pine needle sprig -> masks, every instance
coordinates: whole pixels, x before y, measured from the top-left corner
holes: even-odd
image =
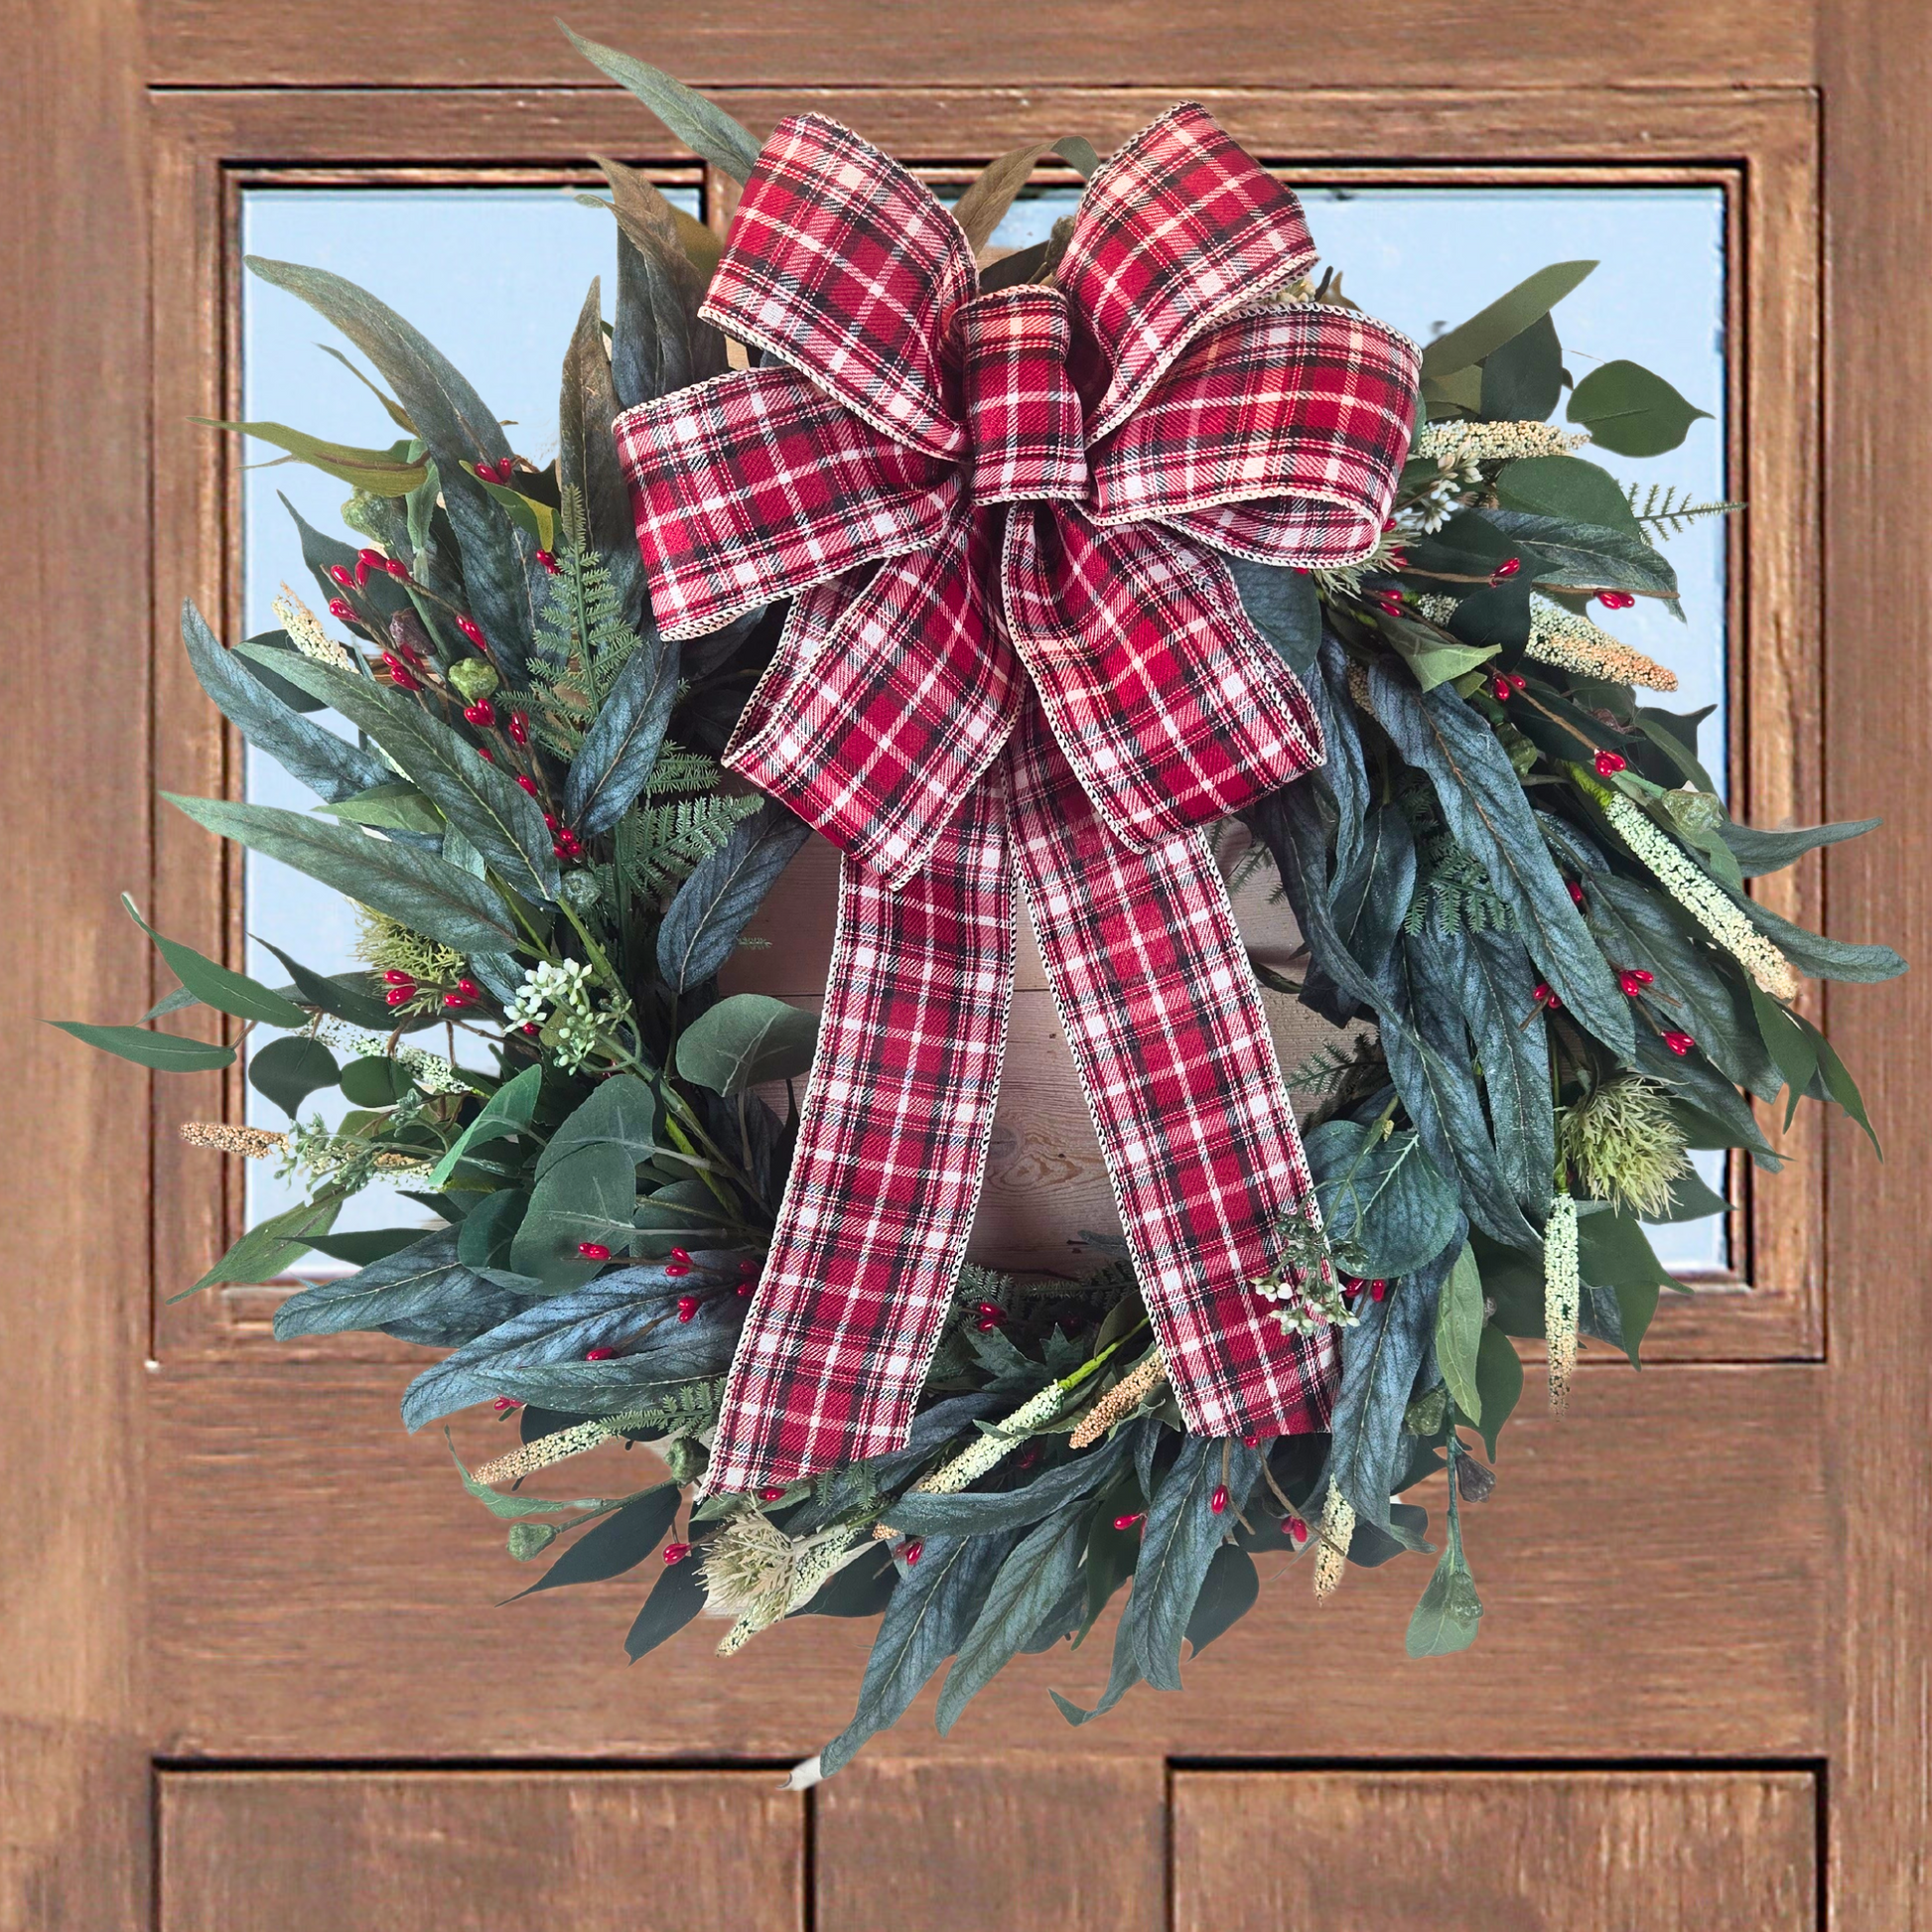
[[[1633,483],[1626,485],[1626,495],[1638,523],[1651,526],[1657,534],[1667,538],[1677,536],[1698,521],[1741,510],[1746,505],[1740,500],[1694,500],[1693,492],[1677,485],[1648,484],[1647,488]]]

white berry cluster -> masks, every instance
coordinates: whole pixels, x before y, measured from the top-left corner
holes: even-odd
[[[544,1040],[567,1070],[579,1069],[598,1047],[601,1030],[593,1002],[592,969],[582,961],[567,961],[557,964],[545,961],[530,969],[507,1011],[506,1021],[512,1027],[536,1024],[542,1027]]]

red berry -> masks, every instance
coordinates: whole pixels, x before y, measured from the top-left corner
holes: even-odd
[[[466,721],[479,728],[485,728],[495,725],[495,710],[487,699],[483,699],[466,707],[463,714]]]
[[[1145,1511],[1120,1515],[1113,1519],[1113,1527],[1116,1531],[1124,1532],[1132,1528],[1144,1519]]]
[[[1582,884],[1577,881],[1567,881],[1567,888],[1572,898],[1579,908],[1583,908],[1586,904],[1586,897]]]
[[[533,797],[538,795],[539,788],[535,780],[527,774],[519,773],[513,778],[517,786]]]
[[[679,1298],[677,1306],[677,1318],[682,1323],[687,1323],[696,1317],[700,1305],[698,1298],[688,1296]]]
[[[1512,556],[1498,565],[1491,574],[1491,583],[1498,583],[1505,581],[1517,574],[1522,566],[1520,558]]]
[[[738,1267],[738,1272],[742,1278],[754,1278],[759,1273],[759,1264],[756,1258],[750,1255],[741,1258]]]
[[[1533,990],[1533,998],[1538,1006],[1553,1009],[1559,1009],[1562,1003],[1552,989],[1545,983],[1539,982]]]
[[[511,711],[506,722],[506,727],[511,738],[519,747],[528,744],[528,722],[527,715],[520,711]]]
[[[343,599],[338,598],[330,600],[327,608],[330,615],[345,622],[352,622],[357,621],[357,615],[352,606]]]
[[[385,1003],[392,1008],[398,1008],[407,1004],[414,996],[415,989],[398,986],[389,989],[385,995]]]
[[[1499,703],[1506,703],[1511,695],[1511,686],[1506,675],[1499,673],[1493,677],[1491,684],[1492,697]]]
[[[923,1539],[915,1538],[905,1544],[900,1553],[904,1563],[908,1568],[916,1565],[923,1553]]]
[[[578,1243],[577,1252],[580,1258],[593,1261],[605,1261],[611,1259],[611,1249],[604,1243],[587,1241]]]
[[[535,561],[547,572],[553,575],[558,574],[560,567],[552,554],[547,550],[539,548],[534,551]]]
[[[1627,761],[1623,756],[1613,751],[1603,750],[1596,753],[1593,760],[1595,770],[1599,776],[1608,777],[1626,768]]]
[[[1632,608],[1636,601],[1634,595],[1617,591],[1604,591],[1599,594],[1599,601],[1606,610],[1617,611]]]
[[[406,972],[396,969],[388,969],[383,972],[382,977],[384,983],[391,986],[406,987],[413,991],[416,982],[412,976]]]
[[[615,1348],[604,1346],[587,1350],[584,1357],[585,1361],[600,1361],[614,1358],[617,1353]]]
[[[354,577],[357,587],[363,586],[371,569],[387,573],[390,568],[389,560],[379,551],[366,547],[358,551],[354,567]]]
[[[409,579],[408,566],[398,559],[384,559],[380,567],[393,578],[405,582]]]
[[[1261,1437],[1256,1433],[1248,1433],[1243,1436],[1243,1443],[1245,1447],[1252,1448],[1258,1446]]]
[[[486,761],[494,762],[493,754],[489,747],[485,745],[480,744],[474,748],[479,756]]]
[[[980,1332],[985,1333],[996,1331],[1002,1325],[998,1319],[990,1317],[981,1317],[975,1322],[976,1329]]]
[[[669,1259],[673,1262],[687,1266],[691,1265],[692,1258],[688,1251],[681,1247],[673,1247],[669,1252]]]
[[[664,1269],[665,1276],[672,1278],[682,1278],[692,1272],[689,1264],[666,1263]],[[679,1317],[689,1319],[688,1315]]]
[[[454,1011],[462,1011],[476,1004],[475,1000],[458,992],[452,991],[444,995],[442,1002],[445,1008]]]
[[[1620,987],[1627,997],[1636,998],[1654,982],[1654,974],[1641,969],[1625,969],[1620,971],[1618,977]]]
[[[1370,1281],[1368,1285],[1372,1302],[1379,1303],[1385,1298],[1388,1286],[1387,1279],[1378,1278]]]
[[[1664,1041],[1671,1051],[1679,1056],[1685,1056],[1696,1044],[1694,1037],[1681,1030],[1667,1030],[1663,1035]]]
[[[780,1499],[786,1494],[785,1486],[777,1483],[761,1487],[758,1492],[759,1500],[768,1502]]]
[[[1386,517],[1382,526],[1383,532],[1385,533],[1396,528],[1397,519],[1392,515]]]
[[[496,1414],[505,1414],[523,1406],[518,1400],[504,1396],[496,1398],[492,1406]]]
[[[1401,569],[1406,567],[1409,561],[1407,552],[1399,547],[1390,551],[1386,559],[1387,565],[1392,569]]]
[[[487,643],[483,632],[474,620],[466,615],[459,615],[454,621],[459,630],[474,644],[481,650],[487,650]]]
[[[665,1546],[662,1555],[663,1563],[668,1567],[682,1562],[690,1555],[692,1547],[689,1543],[673,1541]]]
[[[1284,1520],[1283,1530],[1297,1546],[1303,1544],[1309,1539],[1310,1532],[1308,1524],[1298,1516],[1291,1516]]]
[[[1509,680],[1512,692],[1520,694],[1527,689],[1527,677],[1519,673],[1509,675]]]
[[[740,1298],[750,1299],[756,1293],[756,1281],[748,1280],[739,1285],[736,1292]]]
[[[475,473],[479,478],[486,482],[493,483],[497,481],[494,465],[489,461],[485,460],[477,463],[474,467]]]
[[[350,569],[345,566],[339,564],[329,566],[327,574],[337,585],[345,590],[354,586],[356,581]]]
[[[420,682],[405,662],[393,652],[385,652],[379,661],[394,687],[404,691],[417,691],[422,688]]]
[[[1229,1493],[1225,1485],[1217,1484],[1212,1493],[1209,1500],[1210,1511],[1217,1515],[1225,1512],[1229,1504]]]

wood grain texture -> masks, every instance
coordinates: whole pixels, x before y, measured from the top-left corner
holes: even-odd
[[[1816,576],[1817,255],[1814,104],[1803,92],[1622,91],[1584,97],[1415,89],[1294,95],[1252,86],[1215,90],[1209,104],[1261,154],[1297,160],[1297,175],[1320,180],[1699,180],[1722,185],[1732,203],[1733,491],[1752,500],[1731,612],[1740,664],[1734,780],[1758,823],[1815,816],[1821,711],[1806,600]],[[237,526],[235,454],[187,419],[235,412],[235,199],[244,181],[531,181],[583,175],[593,150],[674,165],[679,151],[629,98],[594,90],[282,93],[242,90],[161,96],[157,202],[157,692],[164,784],[196,792],[234,784],[238,766],[182,663],[173,617],[182,594],[238,615],[228,530]],[[1059,1268],[1081,1228],[1114,1226],[1111,1199],[1063,1042],[1022,1019],[1047,1045],[1042,1059],[1013,1054],[976,1254],[1001,1266]],[[1826,1172],[1802,1122],[1790,1138],[1794,1167],[1747,1196],[1748,1290],[1724,1281],[1665,1306],[1650,1344],[1655,1360],[1810,1359],[1821,1351],[1823,1282],[1817,1231]],[[920,89],[872,85],[819,101],[901,155],[983,156],[1027,134],[1080,127],[1105,146],[1160,111],[1173,88]],[[196,1276],[239,1226],[236,1168],[176,1142],[177,1120],[240,1106],[239,1080],[206,1076],[157,1087],[156,1180],[171,1209],[155,1226],[161,1297]],[[734,964],[731,985],[804,999],[820,992],[831,941],[835,864],[829,847],[814,841],[784,878],[753,931],[774,944]],[[161,814],[154,894],[167,930],[238,953],[242,919],[236,863],[176,813]],[[278,1293],[243,1288],[155,1311],[161,1352],[181,1361],[274,1347],[265,1326]],[[1284,1063],[1294,1065],[1326,1032],[1288,1002],[1272,1002]],[[1293,925],[1253,893],[1243,921],[1273,959],[1293,948]],[[1817,917],[1817,868],[1771,881],[1770,897],[1789,916]],[[401,1346],[360,1336],[302,1345],[305,1358],[403,1359]],[[805,99],[775,87],[733,102],[758,127]],[[1044,987],[1035,951],[1023,945],[1019,986]]]
[[[1009,1758],[951,1754],[940,1760],[866,1754],[815,1791],[815,1924],[845,1932],[905,1932],[905,1928],[969,1926],[1008,1932],[1166,1932],[1167,1778],[1159,1758],[1061,1755],[1053,1759],[1050,1788]]]
[[[8,965],[1,994],[11,1100],[0,1123],[8,1267],[0,1293],[0,1357],[9,1365],[4,1484],[11,1497],[7,1554],[0,1566],[0,1927],[123,1927],[145,1922],[147,1762],[142,1726],[140,1555],[143,1364],[146,1353],[146,1073],[52,1031],[45,1020],[128,1021],[149,1004],[149,947],[116,904],[116,893],[146,879],[148,802],[146,174],[135,5],[95,3],[9,13],[0,80],[0,339],[6,345],[0,427],[25,518],[12,555],[4,660],[15,687],[0,815],[0,867],[7,881]]]
[[[1812,76],[1810,0],[1718,0],[1698,9],[1663,0],[1631,0],[1616,10],[1614,36],[1580,32],[1570,17],[1530,0],[1497,0],[1474,33],[1466,7],[1443,0],[1407,5],[1381,0],[1338,11],[1298,3],[1262,9],[1227,0],[1177,7],[1169,0],[1073,0],[1046,10],[1011,0],[966,10],[932,0],[762,0],[757,6],[641,15],[616,0],[584,0],[568,13],[577,31],[649,59],[697,85],[865,83],[886,75],[909,84],[1131,85],[1157,73],[1177,86],[1251,81],[1287,86],[1495,82],[1501,47],[1512,78],[1542,87],[1703,83],[1803,82]],[[271,0],[150,0],[148,62],[154,80],[173,85],[226,85],[242,75],[258,83],[317,86],[584,84],[597,76],[553,28],[549,16],[468,0],[442,0],[400,13],[359,0],[323,12],[276,7]]]
[[[1189,1772],[1173,1777],[1173,1932],[1441,1932],[1467,1926],[1490,1932],[1663,1932],[1663,1928],[1749,1928],[1749,1932],[1809,1932],[1816,1922],[1816,1780],[1805,1772]]]
[[[1821,58],[1826,81],[1830,434],[1826,448],[1827,810],[1884,815],[1882,832],[1833,853],[1826,874],[1830,928],[1844,937],[1887,939],[1915,963],[1910,976],[1884,987],[1833,989],[1828,1008],[1831,1035],[1859,1076],[1887,1153],[1882,1167],[1857,1146],[1857,1130],[1837,1124],[1830,1224],[1832,1436],[1843,1520],[1829,1893],[1838,1928],[1932,1926],[1932,1615],[1924,1528],[1932,1516],[1932,1306],[1926,1299],[1932,1048],[1932,812],[1923,775],[1932,746],[1932,621],[1923,566],[1922,506],[1932,485],[1932,441],[1901,397],[1932,354],[1932,292],[1913,266],[1932,242],[1932,207],[1923,192],[1932,146],[1924,104],[1932,84],[1932,14],[1910,0],[1836,0],[1821,15]],[[1872,559],[1900,560],[1884,622],[1873,624]]]
[[[1820,1442],[1824,1371],[1791,1366],[1628,1371],[1584,1376],[1570,1422],[1535,1414],[1534,1394],[1503,1437],[1495,1496],[1465,1513],[1470,1559],[1487,1606],[1483,1639],[1469,1654],[1421,1664],[1404,1660],[1403,1634],[1429,1566],[1414,1559],[1358,1573],[1326,1607],[1311,1600],[1307,1564],[1273,1571],[1255,1611],[1187,1670],[1184,1698],[1136,1693],[1080,1745],[1112,1754],[1529,1755],[1814,1754],[1822,1744],[1826,1605],[1836,1586],[1821,1457],[1794,1448]],[[650,1572],[495,1607],[534,1577],[496,1551],[503,1532],[460,1488],[437,1430],[407,1440],[395,1419],[401,1373],[230,1365],[166,1370],[155,1385],[154,1457],[169,1476],[151,1502],[150,1555],[158,1744],[167,1755],[549,1757],[645,1758],[691,1751],[786,1760],[815,1751],[849,1717],[871,1631],[866,1626],[803,1618],[764,1635],[729,1664],[710,1654],[723,1626],[701,1622],[626,1672],[620,1648]],[[1107,1672],[1105,1632],[1085,1650],[1026,1660],[971,1706],[945,1745],[932,1738],[929,1691],[891,1740],[894,1755],[1059,1754],[1071,1740],[1045,1688],[1089,1702]],[[626,1494],[653,1478],[642,1452],[608,1450],[570,1464],[543,1487],[557,1495]],[[472,1463],[506,1440],[492,1419],[459,1418],[457,1446]]]
[[[774,1771],[165,1771],[160,1778],[160,1932],[520,1932],[540,1924],[584,1932],[681,1932],[698,1925],[756,1932],[796,1932],[802,1925],[803,1800],[781,1791]]]

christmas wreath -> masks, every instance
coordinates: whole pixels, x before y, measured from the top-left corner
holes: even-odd
[[[411,1431],[483,1404],[520,1441],[462,1478],[549,1588],[654,1569],[625,1647],[639,1658],[705,1611],[730,1618],[724,1654],[789,1615],[878,1616],[854,1723],[822,1753],[827,1772],[897,1717],[947,1658],[940,1728],[1014,1656],[1081,1642],[1126,1584],[1105,1690],[1078,1725],[1143,1680],[1161,1689],[1257,1599],[1260,1558],[1311,1556],[1316,1593],[1408,1550],[1436,1556],[1408,1636],[1413,1656],[1466,1647],[1481,1615],[1457,1516],[1491,1492],[1497,1440],[1522,1391],[1518,1338],[1546,1339],[1550,1403],[1564,1407],[1583,1336],[1635,1358],[1667,1277],[1641,1224],[1721,1211],[1686,1150],[1730,1148],[1777,1169],[1747,1097],[1830,1100],[1870,1131],[1851,1076],[1793,1001],[1799,975],[1872,981],[1903,970],[1894,952],[1806,933],[1759,905],[1744,883],[1866,825],[1756,832],[1729,819],[1687,716],[1647,701],[1677,680],[1590,616],[1678,595],[1657,539],[1736,506],[1629,493],[1580,451],[1671,449],[1696,412],[1655,374],[1614,361],[1568,387],[1550,310],[1588,265],[1544,270],[1421,351],[1319,282],[1297,204],[1196,108],[1178,107],[1103,163],[1077,138],[1003,156],[947,210],[910,176],[834,122],[795,116],[764,144],[656,69],[580,42],[692,149],[747,186],[727,249],[629,169],[606,163],[621,251],[614,327],[594,287],[564,360],[559,458],[538,469],[429,342],[365,292],[321,269],[251,262],[333,322],[373,364],[404,438],[379,451],[244,424],[350,485],[351,544],[300,530],[335,630],[286,591],[279,628],[225,649],[189,606],[182,634],[203,690],[239,733],[318,794],[315,812],[177,797],[198,823],[339,889],[364,907],[366,971],[263,985],[146,927],[180,984],[145,1020],[199,1005],[241,1023],[228,1044],[150,1028],[67,1025],[81,1039],[162,1071],[229,1066],[252,1029],[246,1075],[290,1126],[189,1125],[195,1144],[280,1163],[309,1198],[246,1232],[197,1286],[271,1279],[314,1250],[356,1266],[282,1303],[278,1335],[369,1329],[449,1351],[403,1395]],[[1002,1045],[1016,872],[1024,882],[1127,1228],[1083,1279],[1018,1279],[963,1262]],[[840,930],[824,1021],[716,978],[812,825],[844,849]],[[1304,939],[1300,979],[1248,966],[1216,868],[1240,847],[1285,893]],[[1048,146],[1088,184],[1046,242],[995,260],[984,243]],[[648,1446],[667,1474],[626,1494],[554,1499],[523,1484],[610,1440]],[[1344,1030],[1284,1082],[1259,1020],[1258,976]],[[333,1236],[343,1202],[379,1175],[431,1212],[435,1228]],[[1439,1543],[1408,1491],[1448,1471]],[[339,1087],[351,1109],[329,1128],[304,1103]]]

